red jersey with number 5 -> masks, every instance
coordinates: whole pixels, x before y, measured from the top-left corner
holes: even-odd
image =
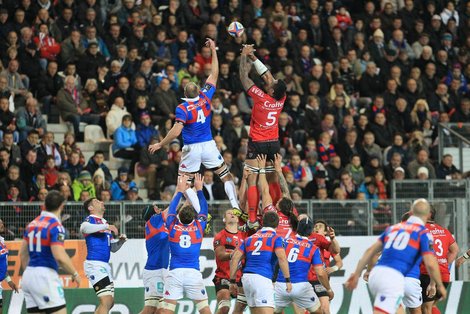
[[[250,127],[250,136],[253,142],[268,141],[276,141],[279,137],[278,122],[279,116],[283,109],[286,98],[285,95],[281,100],[277,100],[265,93],[254,84],[248,91],[248,95],[253,99],[253,106]]]
[[[428,223],[424,226],[428,229],[434,240],[433,246],[434,250],[439,266],[442,279],[443,282],[450,282],[450,274],[448,262],[447,258],[448,254],[449,248],[455,241],[450,231],[437,224],[433,223]],[[421,262],[420,269],[421,274],[428,274],[423,262],[422,264]]]

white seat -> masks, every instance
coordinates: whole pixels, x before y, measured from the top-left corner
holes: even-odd
[[[88,143],[113,142],[106,138],[103,131],[101,127],[97,125],[86,125],[84,129],[84,141]]]
[[[129,167],[130,163],[130,160],[122,159],[123,158],[114,157],[113,150],[113,144],[109,145],[109,169],[116,169],[116,171],[119,167],[124,166]]]

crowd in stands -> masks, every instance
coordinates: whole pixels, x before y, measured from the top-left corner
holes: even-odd
[[[213,102],[212,133],[225,161],[236,178],[241,179],[247,147],[252,101],[243,90],[238,75],[238,59],[242,43],[253,44],[260,60],[268,66],[276,78],[285,80],[288,88],[288,97],[279,121],[285,175],[295,199],[388,199],[391,180],[418,179],[459,179],[464,175],[454,166],[451,154],[437,161],[438,123],[470,121],[470,2],[439,0],[322,0],[300,1],[225,0],[0,0],[0,201],[42,201],[51,189],[59,190],[70,201],[82,201],[95,196],[103,200],[139,200],[138,188],[133,180],[135,164],[139,175],[147,177],[148,196],[152,199],[168,199],[176,182],[178,165],[181,158],[181,141],[175,140],[164,150],[151,155],[146,148],[165,136],[174,122],[174,113],[188,81],[202,85],[211,71],[210,49],[203,45],[208,36],[217,41],[220,64],[220,76]],[[82,141],[81,123],[100,125],[107,137],[113,139],[112,155],[131,161],[130,168],[121,167],[115,179],[104,162],[108,152],[97,151],[89,160],[85,160],[78,143]],[[48,115],[49,123],[57,111],[61,121],[72,123],[74,132],[67,133],[62,144],[56,143],[43,115]],[[222,186],[210,170],[205,170],[205,194],[209,200],[225,199]],[[225,27],[232,21],[239,21],[246,27],[243,36],[236,38],[229,37]],[[254,74],[255,83],[262,87],[262,81]]]

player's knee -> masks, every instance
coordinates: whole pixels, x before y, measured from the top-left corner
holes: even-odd
[[[196,307],[199,312],[203,311],[206,307],[209,307],[209,304],[207,300],[203,300],[199,302],[196,305]]]
[[[283,312],[284,308],[278,308],[277,306],[274,310],[274,312],[275,314],[279,314]]]

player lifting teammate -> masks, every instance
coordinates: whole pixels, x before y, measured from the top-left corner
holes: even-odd
[[[345,284],[348,289],[356,289],[359,278],[365,266],[370,263],[373,257],[380,252],[383,252],[377,264],[371,272],[369,278],[369,286],[372,293],[375,297],[374,308],[374,314],[391,313],[396,313],[400,306],[401,300],[404,296],[405,282],[405,276],[412,268],[421,255],[431,278],[436,284],[436,288],[444,299],[447,294],[442,282],[436,258],[434,255],[432,237],[425,227],[424,223],[428,218],[430,211],[430,204],[424,199],[417,199],[412,206],[412,215],[405,223],[401,223],[388,227],[375,244],[372,245],[364,254],[357,266],[355,271]]]
[[[229,312],[231,304],[231,298],[229,290],[230,278],[230,259],[233,251],[239,247],[247,234],[238,230],[239,218],[233,214],[233,210],[230,209],[225,211],[223,220],[225,228],[216,235],[213,243],[217,267],[215,272],[215,276],[213,280],[216,290],[218,314],[225,314]],[[237,302],[233,313],[242,313],[246,306],[246,299],[243,293],[239,292],[237,295]],[[237,271],[236,282],[240,289],[241,281],[241,269]]]
[[[207,169],[213,169],[223,182],[225,191],[233,208],[239,208],[235,185],[232,177],[212,137],[211,128],[211,120],[212,116],[211,105],[211,101],[216,89],[216,85],[218,78],[219,69],[216,46],[213,40],[207,39],[206,46],[211,49],[212,57],[211,72],[202,90],[194,83],[188,83],[185,87],[184,91],[185,95],[184,102],[176,108],[176,116],[174,125],[167,135],[161,142],[149,146],[149,151],[153,153],[177,138],[182,132],[184,145],[182,149],[183,154],[179,167],[179,173],[192,175],[200,170],[201,162]]]
[[[168,231],[165,225],[166,215],[166,211],[162,212],[156,205],[148,205],[143,212],[143,218],[146,222],[145,227],[145,238],[146,248],[148,256],[146,264],[143,271],[143,277],[145,292],[145,305],[141,314],[150,314],[159,313],[163,299],[165,284],[169,262],[170,253],[169,246]]]
[[[42,313],[67,314],[62,282],[58,275],[58,264],[62,267],[65,272],[72,275],[72,281],[77,282],[77,288],[80,284],[80,278],[69,257],[64,248],[65,230],[60,221],[60,217],[63,211],[66,200],[58,191],[51,191],[47,196],[45,202],[45,209],[27,227],[24,233],[20,254],[22,268],[25,269],[22,279],[22,287],[25,297],[27,313]]]
[[[250,127],[250,137],[248,145],[248,151],[245,163],[252,170],[254,174],[248,178],[248,207],[249,217],[248,226],[255,229],[258,225],[257,218],[257,210],[259,199],[259,193],[256,185],[257,177],[257,164],[256,157],[260,154],[265,154],[269,161],[274,160],[274,155],[280,151],[278,123],[279,116],[282,111],[286,97],[286,85],[284,81],[280,80],[275,80],[271,73],[267,68],[254,54],[254,50],[253,45],[245,45],[242,50],[240,65],[240,76],[241,82],[245,90],[253,100],[253,106]],[[248,75],[253,65],[257,72],[263,79],[266,83],[265,92],[254,84]],[[273,184],[277,186],[272,186],[273,191],[279,190],[278,184]],[[272,166],[266,170],[272,172]],[[277,199],[273,200],[276,204]]]
[[[95,198],[91,198],[84,202],[84,210],[88,215],[80,227],[80,232],[84,235],[87,248],[87,256],[84,265],[85,272],[94,289],[100,303],[94,314],[107,314],[114,305],[114,285],[111,270],[109,263],[111,252],[117,252],[128,238],[123,234],[119,235],[119,240],[113,240],[112,231],[118,236],[118,231],[116,227],[108,224],[103,217],[106,209],[103,202]]]

